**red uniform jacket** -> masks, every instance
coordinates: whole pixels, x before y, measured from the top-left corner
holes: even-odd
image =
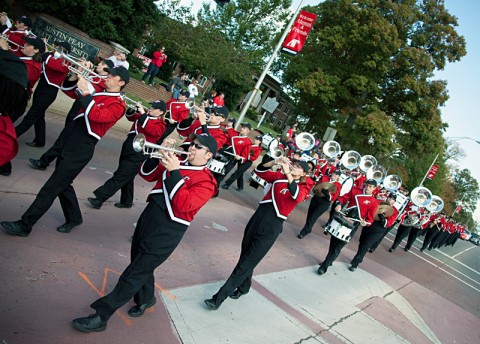
[[[246,136],[236,136],[231,138],[231,143],[230,148],[231,146],[233,150],[233,154],[241,156],[241,163],[243,163],[247,161],[250,151],[252,144],[251,140]]]
[[[81,120],[82,118],[85,120],[88,133],[99,140],[119,119],[123,117],[126,109],[126,105],[119,93],[105,92],[98,92],[92,95],[87,95],[80,98],[81,108],[78,115],[73,120]]]
[[[23,52],[20,57],[20,58],[25,64],[27,68],[28,76],[28,80],[29,94],[33,94],[32,93],[33,88],[38,81],[40,77],[41,73],[42,64],[33,60],[32,57],[28,57],[23,55]]]
[[[146,141],[152,143],[156,143],[157,141],[163,134],[165,132],[166,124],[162,117],[158,117],[150,116],[146,113],[142,115],[140,112],[138,112],[131,115],[130,116],[126,114],[125,117],[130,121],[134,122],[130,130],[129,134],[135,133],[136,135],[140,133],[145,135]]]
[[[256,145],[252,145],[250,151],[250,152],[248,156],[248,160],[253,162],[258,159],[261,154],[262,150],[262,149],[260,146]]]
[[[61,58],[55,59],[53,57],[53,52],[44,60],[42,67],[42,73],[44,77],[48,84],[55,87],[60,88],[65,78],[69,72],[68,67],[69,63],[64,61],[65,60]]]
[[[199,120],[196,120],[187,127],[183,127],[181,122],[177,126],[177,131],[179,135],[186,137],[186,139],[182,145],[189,145],[191,141],[189,135],[193,133],[198,134],[202,133],[202,127]],[[219,125],[213,126],[208,125],[207,128],[210,135],[216,140],[218,147],[222,147],[226,143],[228,139],[228,135],[221,130]]]
[[[271,188],[259,203],[273,203],[275,211],[278,217],[285,220],[297,204],[305,200],[309,194],[313,183],[299,183],[295,181],[289,184],[285,175],[279,171],[275,172],[268,170],[255,169],[255,172],[259,177],[272,184]]]
[[[364,174],[360,174],[354,181],[354,185],[360,188],[362,188],[364,183],[366,180],[366,176]]]
[[[16,55],[19,57],[21,57],[25,55],[21,52],[22,48],[25,44],[25,40],[24,39],[27,35],[27,31],[23,30],[17,30],[14,28],[10,28],[12,29],[8,29],[4,30],[2,34],[7,35],[8,39],[15,43],[16,44],[9,43],[9,51]]]
[[[329,201],[333,202],[336,201],[339,196],[342,186],[338,181],[329,181],[332,182],[336,187],[336,191],[335,193],[329,192],[330,198],[329,196]]]
[[[205,166],[197,166],[181,165],[179,170],[168,172],[160,163],[152,169],[148,169],[148,164],[149,160],[145,160],[140,167],[140,176],[150,182],[157,182],[150,194],[163,194],[167,205],[167,209],[171,220],[188,226],[196,214],[218,190],[216,182],[209,169]],[[146,200],[151,201],[150,197]]]
[[[351,191],[344,195],[339,197],[338,200],[341,204],[347,204],[347,209],[353,208],[355,207],[359,208],[359,213],[360,217],[370,224],[373,224],[375,214],[378,207],[379,203],[373,195],[364,195],[363,189],[353,186]]]
[[[176,98],[171,98],[167,103],[167,117],[177,122],[180,122],[188,118],[190,111],[190,110],[186,108],[185,103],[186,102],[180,102],[175,99]]]
[[[0,114],[0,166],[2,166],[13,159],[16,155],[18,151],[18,143],[16,134],[14,126],[9,116],[3,115]]]

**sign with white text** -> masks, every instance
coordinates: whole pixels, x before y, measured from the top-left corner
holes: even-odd
[[[290,54],[295,55],[300,52],[303,47],[304,46],[309,33],[318,15],[304,11],[301,11],[295,22],[292,27],[290,32],[283,43],[282,47],[282,51]]]

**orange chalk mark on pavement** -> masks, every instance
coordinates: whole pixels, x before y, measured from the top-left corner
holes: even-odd
[[[95,292],[101,297],[105,296],[105,291],[107,283],[108,275],[109,272],[113,273],[119,276],[122,274],[110,268],[105,268],[103,274],[102,284],[99,290],[84,273],[80,271],[79,274],[82,278],[89,286]],[[133,323],[124,313],[117,309],[116,313],[125,324],[129,326]],[[160,284],[155,283],[155,287],[163,293],[170,299],[174,301],[176,300],[175,296],[171,294],[166,290],[159,285]],[[152,309],[153,311],[153,306]]]

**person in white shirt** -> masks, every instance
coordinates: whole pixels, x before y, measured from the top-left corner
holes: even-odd
[[[188,87],[188,90],[190,94],[190,98],[195,98],[199,94],[197,86],[198,82],[196,79],[192,79],[192,80]]]
[[[121,66],[125,67],[128,71],[129,67],[129,62],[127,62],[125,53],[116,51],[113,55],[108,58],[110,60],[114,63],[114,67]]]

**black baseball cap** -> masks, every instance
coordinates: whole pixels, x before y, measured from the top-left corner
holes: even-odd
[[[397,199],[397,195],[395,193],[391,192],[392,193],[389,193],[387,197],[392,199],[395,200]]]
[[[28,77],[27,69],[25,64],[19,57],[8,51],[0,50],[0,74],[9,79],[20,85],[22,88],[27,89]]]
[[[365,185],[366,184],[372,185],[376,187],[377,185],[377,181],[373,179],[369,179],[365,181]]]
[[[343,173],[339,170],[335,170],[333,173],[333,174],[340,175]]]
[[[29,44],[33,46],[37,49],[39,49],[39,51],[42,55],[45,51],[45,42],[40,38],[36,36],[27,36],[29,37],[25,37],[24,40],[27,44]]]
[[[207,147],[210,152],[215,156],[217,152],[218,146],[216,141],[212,136],[205,133],[197,134],[192,133],[189,137],[192,141],[192,142],[196,139],[197,139],[199,143]]]
[[[256,140],[262,141],[263,140],[263,136],[259,135],[255,137],[255,141]]]
[[[33,23],[31,19],[28,17],[24,15],[16,18],[17,21],[22,23],[29,27],[27,28],[31,28],[33,27]]]
[[[294,164],[296,164],[300,165],[303,170],[307,173],[310,169],[310,168],[307,162],[302,160],[296,160],[295,159]]]
[[[229,111],[227,107],[223,106],[219,107],[215,107],[211,108],[212,112],[219,116],[222,116],[223,118],[227,118],[229,113]]]
[[[190,94],[188,90],[182,90],[181,92],[180,90],[180,95],[182,95],[186,97],[187,98],[191,97],[190,96]]]
[[[164,112],[166,111],[166,107],[167,107],[165,102],[161,100],[158,100],[151,103],[150,103],[154,109],[158,109]]]
[[[234,126],[236,122],[236,119],[232,117],[233,118],[229,118],[228,121],[229,122],[233,123]]]
[[[68,42],[62,41],[57,41],[56,40],[55,45],[65,48],[64,49],[68,52],[66,53],[71,52],[71,46]]]
[[[250,131],[252,128],[252,127],[250,123],[246,122],[240,124],[242,125],[240,126],[248,128]]]
[[[115,66],[117,67],[109,68],[108,69],[108,73],[112,75],[112,76],[116,76],[118,75],[127,85],[128,81],[129,83],[130,77],[128,70],[125,67],[121,66]]]
[[[108,66],[106,67],[108,67],[105,71],[109,72],[108,71],[108,68],[115,68],[114,67],[115,65],[113,61],[109,59],[104,59],[100,62],[102,62]]]

